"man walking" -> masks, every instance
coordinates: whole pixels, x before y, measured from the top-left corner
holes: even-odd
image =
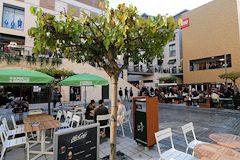
[[[120,86],[119,92],[119,96],[122,102],[123,98],[122,100],[123,92],[121,87]]]
[[[124,92],[125,90],[125,100],[128,100],[128,90],[126,86]]]

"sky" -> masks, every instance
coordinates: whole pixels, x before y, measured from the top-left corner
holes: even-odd
[[[115,8],[118,4],[123,3],[132,4],[136,6],[141,14],[143,13],[147,13],[149,15],[156,16],[157,14],[166,15],[164,14],[174,15],[186,9],[190,10],[196,8],[209,2],[213,0],[109,0],[110,4],[111,7]]]

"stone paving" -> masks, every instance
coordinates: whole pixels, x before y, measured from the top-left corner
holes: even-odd
[[[235,134],[236,135],[240,135],[240,111],[232,110],[220,109],[204,109],[189,107],[182,105],[159,104],[159,128],[164,129],[169,127],[172,128],[173,134],[173,138],[174,144],[176,149],[183,151],[186,149],[186,144],[182,133],[181,126],[189,122],[193,122],[195,128],[195,132],[198,139],[207,142],[212,142],[207,136],[211,133],[219,132]],[[137,144],[132,138],[129,128],[125,126],[125,131],[126,137],[122,137],[121,130],[118,131],[117,149],[128,156],[132,159],[141,160],[154,160],[159,158],[156,145],[152,147],[149,151],[145,151],[143,146]],[[23,160],[25,156],[24,147],[17,147],[7,150],[5,156],[5,160]],[[109,154],[109,148],[108,141],[100,144],[100,158],[102,158]],[[0,109],[0,116],[10,118],[11,112],[5,109]],[[165,149],[170,147],[170,141],[164,140],[161,144],[162,148]],[[49,160],[53,158],[47,156],[37,159],[40,160]],[[14,117],[18,118],[18,114]]]

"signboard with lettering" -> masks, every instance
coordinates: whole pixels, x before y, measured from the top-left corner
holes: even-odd
[[[96,124],[93,124],[77,128],[71,128],[60,130],[55,133],[54,142],[54,160],[94,160],[99,159],[99,126],[96,122]]]
[[[189,27],[190,24],[189,19],[190,18],[185,18],[185,20],[184,18],[181,26],[181,29]]]

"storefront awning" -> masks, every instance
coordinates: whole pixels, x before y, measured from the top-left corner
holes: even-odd
[[[176,59],[171,59],[173,60],[169,60],[168,63],[168,64],[172,64],[176,63]]]

